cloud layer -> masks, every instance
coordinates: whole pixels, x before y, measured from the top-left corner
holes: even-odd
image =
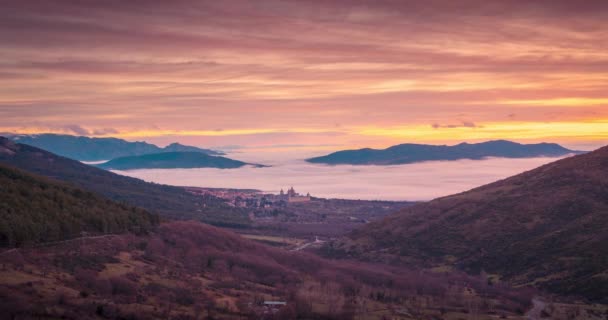
[[[302,161],[282,161],[269,168],[256,168],[248,167],[227,170],[217,169],[149,169],[125,171],[114,171],[120,174],[131,176],[158,183],[186,186],[259,189],[267,192],[278,193],[281,188],[285,189],[293,186],[301,193],[310,192],[313,196],[331,198],[382,200],[428,200],[438,197],[462,192],[478,186],[499,180],[556,160],[555,158],[533,158],[531,159],[506,159],[464,160],[445,162],[428,162],[415,164],[392,166],[332,166],[308,164]]]

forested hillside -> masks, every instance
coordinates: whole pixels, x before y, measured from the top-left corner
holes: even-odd
[[[27,171],[59,180],[69,182],[81,188],[103,195],[114,201],[123,202],[155,212],[166,218],[175,219],[193,219],[220,226],[243,227],[249,226],[250,222],[246,213],[236,208],[229,207],[220,199],[210,196],[203,197],[190,193],[179,187],[150,183],[137,179],[120,175],[66,158],[51,153],[31,146],[12,142],[8,139],[0,137],[0,163],[5,163]]]
[[[407,208],[383,220],[369,224],[327,247],[328,252],[338,255],[442,268],[460,268],[475,273],[484,271],[516,284],[531,284],[562,294],[578,294],[594,300],[607,301],[608,289],[608,146],[599,150],[554,162],[516,176],[459,194],[438,199]]]
[[[119,204],[84,190],[46,178],[32,175],[11,167],[0,165],[0,247],[14,246],[67,239],[80,236],[84,232],[95,234],[118,233],[127,231],[140,232],[146,232],[159,223],[158,216],[139,208],[123,204]]]

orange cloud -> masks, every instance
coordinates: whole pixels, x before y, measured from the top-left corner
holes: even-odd
[[[605,138],[608,99],[605,95],[608,72],[605,30],[608,26],[608,3],[600,1],[575,2],[563,0],[536,2],[466,0],[457,2],[439,1],[276,1],[150,1],[144,11],[135,2],[94,3],[63,1],[29,3],[16,1],[6,4],[0,14],[0,79],[0,117],[4,131],[36,132],[45,131],[62,132],[75,122],[92,135],[104,128],[117,128],[115,135],[131,138],[167,136],[199,137],[204,142],[232,144],[249,135],[253,144],[265,139],[283,144],[282,137],[318,144],[318,140],[340,145],[385,144],[405,139],[437,141],[444,139],[521,138],[594,140]],[[463,126],[453,119],[462,119],[480,126]]]

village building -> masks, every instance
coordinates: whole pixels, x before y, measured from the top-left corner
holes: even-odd
[[[278,312],[281,308],[287,305],[287,303],[283,301],[265,301],[264,300],[263,305],[266,310],[265,309],[265,313],[271,312],[269,313],[274,313]]]
[[[293,186],[285,193],[282,188],[280,191],[279,198],[280,199],[289,203],[303,202],[307,202],[311,200],[310,192],[306,194],[308,195],[301,195],[294,190]]]

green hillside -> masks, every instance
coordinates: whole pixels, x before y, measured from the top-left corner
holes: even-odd
[[[0,165],[0,246],[19,246],[41,242],[56,241],[80,236],[85,232],[93,234],[119,233],[128,231],[139,232],[146,232],[159,222],[158,216],[139,208],[113,202],[87,191],[62,183],[56,182],[46,178],[32,175],[8,166]]]
[[[117,202],[122,202],[149,210],[169,219],[196,220],[220,226],[241,227],[249,227],[250,221],[246,213],[238,208],[233,208],[227,205],[220,199],[210,196],[203,197],[187,192],[184,188],[146,182],[139,179],[123,176],[70,159],[59,156],[32,146],[16,143],[8,139],[0,137],[0,163],[4,163],[32,173],[71,183],[80,188],[97,193]]]

